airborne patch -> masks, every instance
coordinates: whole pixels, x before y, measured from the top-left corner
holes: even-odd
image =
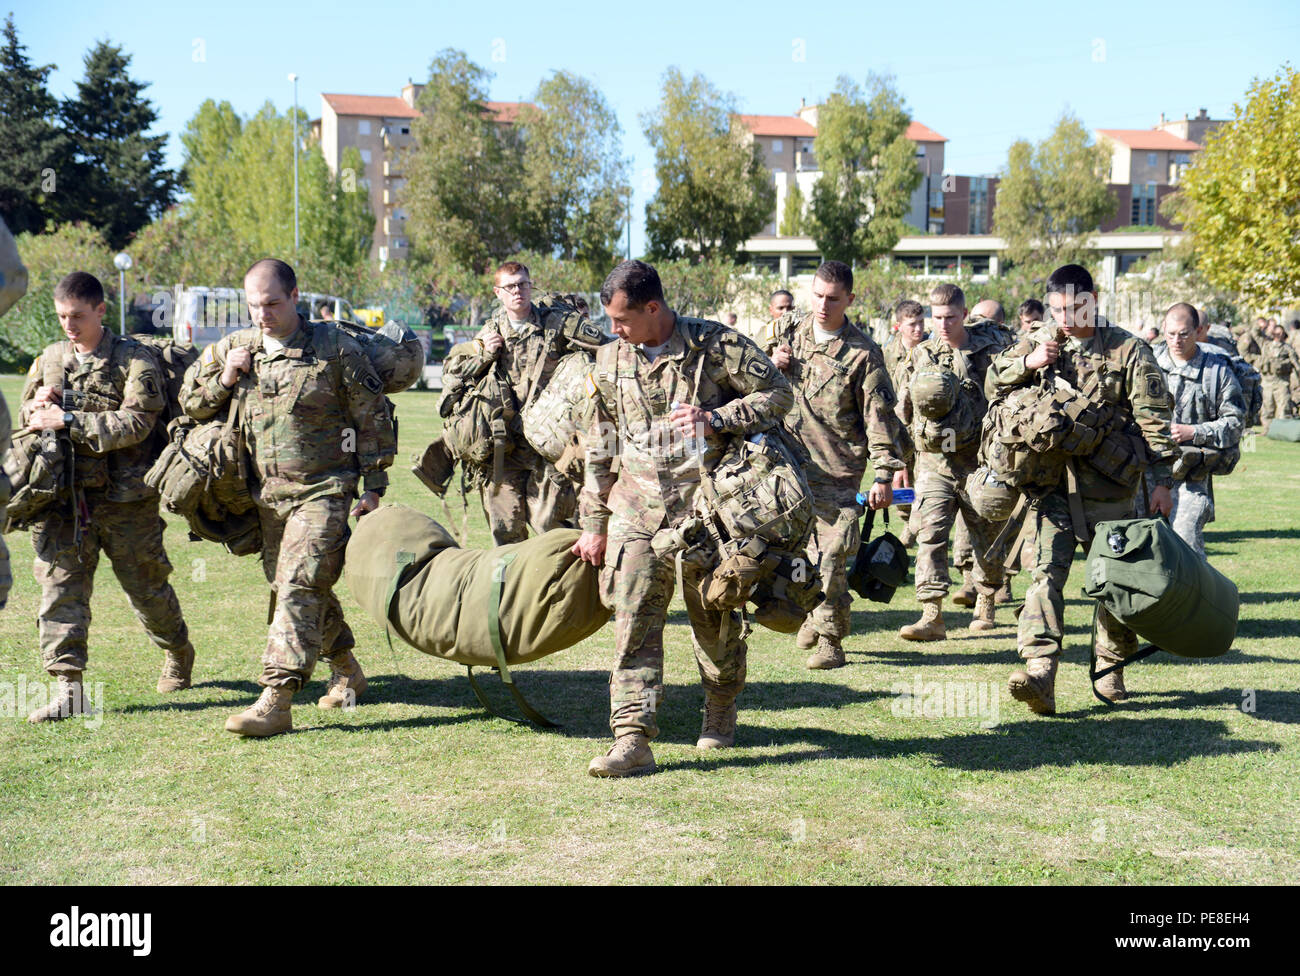
[[[371,393],[378,396],[383,390],[382,384],[377,377],[372,374],[366,374],[361,377],[362,386]]]
[[[771,367],[768,363],[755,359],[750,359],[747,364],[747,371],[756,377],[761,379],[769,376]]]
[[[1154,400],[1164,399],[1167,395],[1167,391],[1163,377],[1160,372],[1147,373],[1147,393],[1148,397]]]
[[[597,342],[602,338],[602,333],[597,327],[589,322],[585,322],[582,326],[582,331],[585,336]]]
[[[143,374],[140,379],[141,385],[148,397],[152,400],[160,399],[161,395],[154,375],[151,371]]]

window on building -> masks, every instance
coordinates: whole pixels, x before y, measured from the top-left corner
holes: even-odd
[[[1117,274],[1124,275],[1130,273],[1133,267],[1141,261],[1145,260],[1148,256],[1147,254],[1133,253],[1126,253],[1117,256]]]
[[[358,120],[358,135],[371,135],[371,124],[369,120]]]
[[[1181,166],[1189,164],[1190,160],[1190,155],[1187,153],[1179,153],[1175,155],[1175,164]]]
[[[362,148],[360,151],[360,155],[364,164],[370,165],[372,155],[371,150]]]
[[[1147,163],[1148,167],[1156,167],[1158,164],[1158,154],[1155,152],[1147,152]]]
[[[961,261],[958,255],[931,255],[928,259],[927,273],[931,275],[956,275],[961,268]]]
[[[792,274],[796,276],[810,274],[814,274],[822,262],[820,256],[794,256],[792,259]]]
[[[771,144],[771,151],[774,153],[778,153],[783,152],[783,139],[774,139]]]
[[[988,203],[988,178],[975,177],[970,180],[970,192],[968,226],[968,234],[979,235],[987,233]]]
[[[970,255],[962,258],[963,268],[969,273],[973,275],[987,275],[990,273],[991,261],[989,255]]]
[[[1144,184],[1135,184],[1132,189],[1130,225],[1154,225],[1156,216],[1156,186],[1154,182],[1148,182]]]
[[[912,274],[925,274],[926,270],[926,259],[924,255],[904,254],[898,256],[897,260]]]
[[[759,255],[751,258],[750,264],[753,270],[760,273],[769,274],[780,274],[780,260],[779,256],[773,255]]]
[[[410,131],[409,126],[402,126],[400,130],[401,134],[405,135],[409,135]]]

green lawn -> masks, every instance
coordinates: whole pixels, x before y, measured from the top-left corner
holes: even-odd
[[[1008,609],[991,635],[968,635],[969,610],[948,612],[950,640],[929,646],[901,642],[895,630],[917,616],[913,594],[902,590],[891,605],[856,604],[846,669],[809,673],[791,638],[760,630],[753,636],[736,749],[702,754],[694,750],[702,698],[680,602],[667,627],[668,696],[661,708],[657,775],[620,782],[589,778],[586,763],[607,747],[609,629],[569,651],[516,671],[529,700],[565,727],[547,734],[484,715],[460,669],[399,646],[390,652],[381,631],[340,587],[371,687],[358,708],[347,713],[317,710],[321,673],[298,698],[294,733],[259,742],[224,732],[225,717],[254,699],[265,632],[266,589],[258,562],[187,540],[182,524],[169,519],[167,538],[176,584],[199,654],[193,690],[165,697],[153,691],[162,654],[145,639],[107,565],[101,563],[87,681],[104,683],[104,712],[94,727],[78,719],[34,728],[10,711],[0,722],[0,880],[11,883],[78,883],[833,882],[1300,883],[1300,614],[1293,582],[1300,576],[1300,524],[1292,502],[1300,488],[1300,447],[1262,440],[1218,490],[1220,518],[1207,536],[1211,558],[1243,591],[1237,648],[1221,659],[1192,664],[1163,655],[1130,669],[1131,702],[1106,710],[1091,697],[1086,680],[1088,608],[1079,596],[1080,561],[1068,590],[1068,647],[1058,684],[1058,718],[1036,718],[1007,696],[1004,681],[1016,663]],[[0,689],[40,680],[29,536],[10,534],[16,582],[0,631]],[[998,694],[998,722],[901,714],[891,688],[927,682],[974,682]],[[409,473],[409,457],[434,432],[434,394],[399,395],[402,447],[389,497],[441,517],[442,508]],[[474,545],[487,539],[477,507],[469,521]],[[15,410],[19,378],[2,378],[0,385]]]

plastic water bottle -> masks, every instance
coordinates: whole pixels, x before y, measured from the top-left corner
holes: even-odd
[[[892,505],[901,505],[914,504],[915,500],[915,489],[910,488],[899,488],[893,489]],[[856,500],[859,505],[866,506],[868,503],[868,494],[860,492],[856,495]]]

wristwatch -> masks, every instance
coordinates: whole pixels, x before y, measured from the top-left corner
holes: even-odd
[[[718,415],[716,411],[711,413],[710,425],[715,432],[722,433],[724,429],[724,423],[723,418]]]
[[[62,418],[65,429],[69,429],[74,425],[75,419],[75,415],[71,412],[64,411]]]
[[[892,485],[892,478],[875,477],[873,483],[883,485]]]

